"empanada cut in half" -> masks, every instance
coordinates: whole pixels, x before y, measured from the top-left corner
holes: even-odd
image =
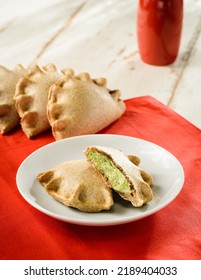
[[[74,75],[66,75],[58,81],[50,88],[48,104],[47,108],[48,116],[52,129],[52,132],[56,140],[79,135],[92,134],[96,133],[104,128],[122,116],[125,110],[125,104],[120,98],[120,90],[114,90],[112,91],[106,88],[106,79],[102,78],[92,80],[88,73],[82,73],[76,76]]]
[[[88,160],[94,168],[96,170],[102,175],[106,183],[114,190],[123,198],[131,202],[134,207],[139,207],[153,199],[153,195],[152,190],[150,186],[152,182],[152,176],[148,173],[143,170],[138,166],[134,162],[131,156],[127,157],[122,151],[114,149],[108,147],[94,146],[90,146],[85,150],[85,154]]]
[[[75,160],[73,161],[65,162],[47,171],[42,173],[37,176],[38,181],[43,185],[48,193],[57,200],[67,206],[73,207],[85,212],[98,212],[103,210],[107,210],[111,208],[113,204],[112,190],[106,185],[101,175],[94,170],[86,160]]]
[[[0,66],[0,134],[4,134],[19,125],[20,121],[20,120],[19,116],[15,107],[15,103],[13,98],[15,93],[16,85],[19,79],[27,74],[26,70],[23,66],[19,64],[12,70],[10,70],[2,66]]]
[[[43,67],[35,65],[30,68],[29,73],[26,77],[20,79],[16,87],[16,91],[15,98],[16,108],[21,118],[21,125],[22,129],[28,138],[35,136],[44,131],[50,128],[50,125],[47,116],[47,107],[48,95],[50,86],[56,82],[63,75],[61,71],[57,69],[55,65],[49,64]]]

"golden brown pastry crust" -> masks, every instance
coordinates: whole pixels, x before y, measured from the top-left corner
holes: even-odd
[[[15,93],[16,85],[19,79],[27,74],[26,70],[23,66],[19,64],[13,70],[9,70],[6,68],[2,66],[0,66],[0,134],[4,134],[9,131],[16,127],[20,123],[20,119],[15,107],[15,103],[13,98]]]
[[[56,140],[79,135],[96,133],[104,128],[122,116],[125,110],[125,104],[120,98],[120,90],[114,90],[112,91],[106,88],[106,79],[102,78],[96,79],[92,79],[88,73],[82,73],[76,76],[72,74],[66,75],[60,79],[53,85],[51,87],[49,93],[49,98],[47,108],[48,118],[52,128],[52,132]]]
[[[48,95],[50,86],[56,82],[62,75],[62,72],[57,69],[55,65],[49,63],[47,66],[41,67],[37,65],[33,66],[29,71],[29,74],[25,77],[20,79],[17,84],[16,88],[15,99],[16,108],[21,118],[21,125],[22,129],[28,138],[30,138],[50,128],[50,125],[47,116],[47,107]]]
[[[63,163],[47,171],[42,173],[37,176],[38,181],[43,185],[48,193],[57,200],[67,206],[70,206],[86,212],[97,212],[110,209],[113,205],[113,201],[111,189],[109,189],[102,178],[90,165],[86,160],[76,160]]]

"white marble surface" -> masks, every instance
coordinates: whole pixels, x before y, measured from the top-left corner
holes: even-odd
[[[83,72],[89,72],[93,78],[101,76],[108,78],[108,85],[111,89],[120,88],[123,99],[146,95],[151,95],[170,107],[199,128],[201,128],[201,0],[184,0],[184,15],[182,37],[179,55],[175,63],[169,66],[157,67],[145,64],[140,59],[137,42],[136,29],[137,0],[104,0],[100,1],[90,0],[19,0],[15,1],[9,0],[0,0],[0,64],[8,68],[12,68],[19,63],[27,67],[35,63],[42,65],[49,63],[54,63],[60,68],[73,68],[76,73]]]

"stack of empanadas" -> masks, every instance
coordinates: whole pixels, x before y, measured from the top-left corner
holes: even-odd
[[[98,212],[104,210],[109,210],[113,204],[112,190],[116,191],[122,198],[131,202],[134,207],[139,207],[153,199],[153,195],[151,187],[152,181],[152,176],[138,166],[140,159],[136,156],[126,156],[121,151],[106,147],[94,146],[87,148],[84,152],[88,160],[76,160],[63,163],[49,170],[39,174],[37,177],[38,181],[44,186],[47,192],[57,200],[65,205],[73,207],[85,212]]]
[[[49,64],[43,67],[36,65],[27,70],[20,65],[11,71],[0,65],[0,133],[3,134],[9,131],[20,123],[23,131],[28,138],[35,136],[46,130],[51,128],[56,141],[57,140],[73,136],[96,133],[104,128],[122,116],[125,110],[125,104],[120,98],[120,90],[109,90],[106,86],[106,78],[92,79],[88,73],[82,73],[76,76],[72,69],[59,70],[54,64]]]

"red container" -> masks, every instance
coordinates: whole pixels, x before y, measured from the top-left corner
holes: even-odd
[[[162,66],[170,64],[174,62],[178,54],[180,42],[182,28],[183,12],[183,0],[139,0],[137,19],[137,29],[138,43],[140,55],[142,60],[146,63],[153,65]]]

